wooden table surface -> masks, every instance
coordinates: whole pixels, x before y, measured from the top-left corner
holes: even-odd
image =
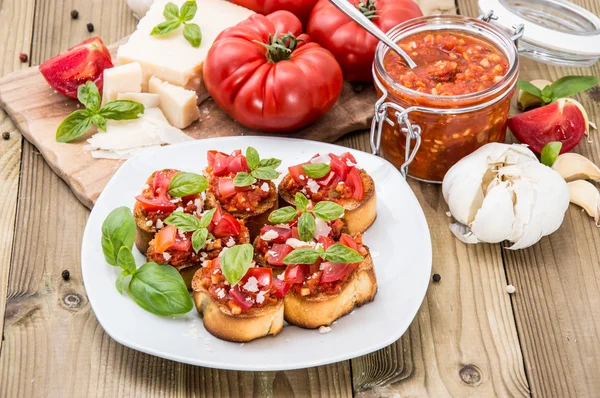
[[[150,356],[125,347],[112,340],[99,325],[89,305],[80,273],[80,243],[89,211],[77,201],[64,182],[53,173],[34,146],[23,140],[5,114],[0,110],[0,132],[10,131],[10,140],[0,140],[0,368],[0,397],[167,396],[361,396],[365,397],[476,396],[588,397],[600,395],[600,231],[581,209],[571,206],[559,231],[530,248],[516,252],[505,250],[503,244],[466,246],[454,238],[448,228],[447,210],[439,186],[410,181],[429,222],[433,246],[433,272],[441,275],[441,282],[431,284],[420,310],[408,331],[393,345],[363,357],[326,366],[285,372],[238,372],[195,367]],[[0,76],[41,62],[88,37],[86,24],[93,21],[96,34],[109,44],[133,32],[136,22],[123,0],[0,0]],[[553,79],[572,74],[600,74],[598,63],[592,68],[558,68],[522,58],[521,79]],[[600,87],[578,96],[593,121],[600,122]],[[592,132],[592,143],[583,142],[575,149],[600,165],[600,134]],[[456,6],[440,6],[442,12],[478,16],[477,0],[458,0]],[[366,131],[342,138],[338,144],[369,151]],[[600,3],[596,0],[575,0],[599,16]],[[17,56],[22,52],[30,54],[29,63],[21,63]],[[71,22],[70,9],[79,9],[79,19]],[[70,271],[70,281],[60,278],[64,269]],[[506,291],[508,283],[517,288],[511,296]]]

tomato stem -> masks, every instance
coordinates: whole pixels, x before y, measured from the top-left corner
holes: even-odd
[[[380,11],[378,11],[375,6],[375,2],[372,0],[367,0],[366,3],[362,0],[360,0],[357,6],[357,7],[368,19],[372,19],[380,17],[376,14]]]
[[[266,56],[270,63],[276,63],[285,60],[289,60],[293,51],[297,48],[298,44],[304,41],[296,38],[291,32],[279,36],[278,31],[273,35],[269,35],[268,43],[261,42],[256,40],[254,41],[267,49]]]

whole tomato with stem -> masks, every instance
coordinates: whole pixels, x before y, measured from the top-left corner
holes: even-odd
[[[331,51],[342,68],[345,79],[351,81],[372,81],[372,67],[376,47],[379,41],[359,25],[339,10],[328,0],[319,0],[311,12],[306,31],[314,41]],[[385,33],[402,22],[424,15],[418,5],[413,0],[349,0],[368,18]]]
[[[310,41],[310,37],[302,33],[301,21],[289,11],[278,11],[266,16],[256,14],[237,25],[223,31],[217,38],[208,53],[203,68],[204,82],[208,92],[219,106],[235,120],[250,128],[264,131],[277,132],[296,130],[310,124],[333,107],[342,91],[343,79],[341,68],[331,53],[316,43]]]
[[[230,0],[231,2],[247,8],[261,14],[266,15],[270,14],[276,11],[284,10],[292,13],[300,19],[303,24],[306,24],[309,16],[317,0]]]

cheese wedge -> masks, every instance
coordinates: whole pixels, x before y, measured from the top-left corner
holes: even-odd
[[[193,122],[199,118],[200,112],[197,103],[197,97],[195,92],[191,90],[187,90],[181,87],[162,81],[156,77],[152,77],[149,82],[149,92],[158,95],[160,99],[160,108],[172,126],[182,129],[187,127]]]
[[[117,98],[119,100],[128,100],[137,102],[142,104],[146,108],[154,108],[159,106],[159,97],[157,94],[145,93],[133,93],[130,92],[126,93],[118,93]]]
[[[115,67],[104,70],[103,83],[103,88],[102,105],[112,100],[116,100],[119,93],[131,92],[134,93],[140,93],[142,88],[142,70],[139,63],[131,63],[129,64]]]
[[[151,36],[150,33],[154,27],[165,20],[163,14],[166,3],[170,1],[174,3],[180,8],[186,0],[156,0],[144,18],[140,20],[136,30],[125,44],[118,49],[117,62],[123,64],[137,62],[141,63],[143,74],[143,90],[147,91],[147,86],[150,78],[154,76],[169,83],[194,90],[199,92],[201,85],[202,66],[208,51],[216,38],[224,29],[233,26],[246,19],[255,12],[223,0],[196,0],[198,9],[191,23],[195,23],[201,28],[202,40],[200,46],[195,49],[183,36],[183,25],[164,36]]]

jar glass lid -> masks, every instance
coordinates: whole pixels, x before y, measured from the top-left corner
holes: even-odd
[[[518,43],[519,54],[541,61],[557,65],[574,66],[590,66],[596,63],[600,57],[600,19],[591,12],[570,2],[562,0],[479,0],[479,9],[482,14],[491,15],[490,22],[495,24],[510,32],[515,31],[520,24],[524,25],[523,34]]]

